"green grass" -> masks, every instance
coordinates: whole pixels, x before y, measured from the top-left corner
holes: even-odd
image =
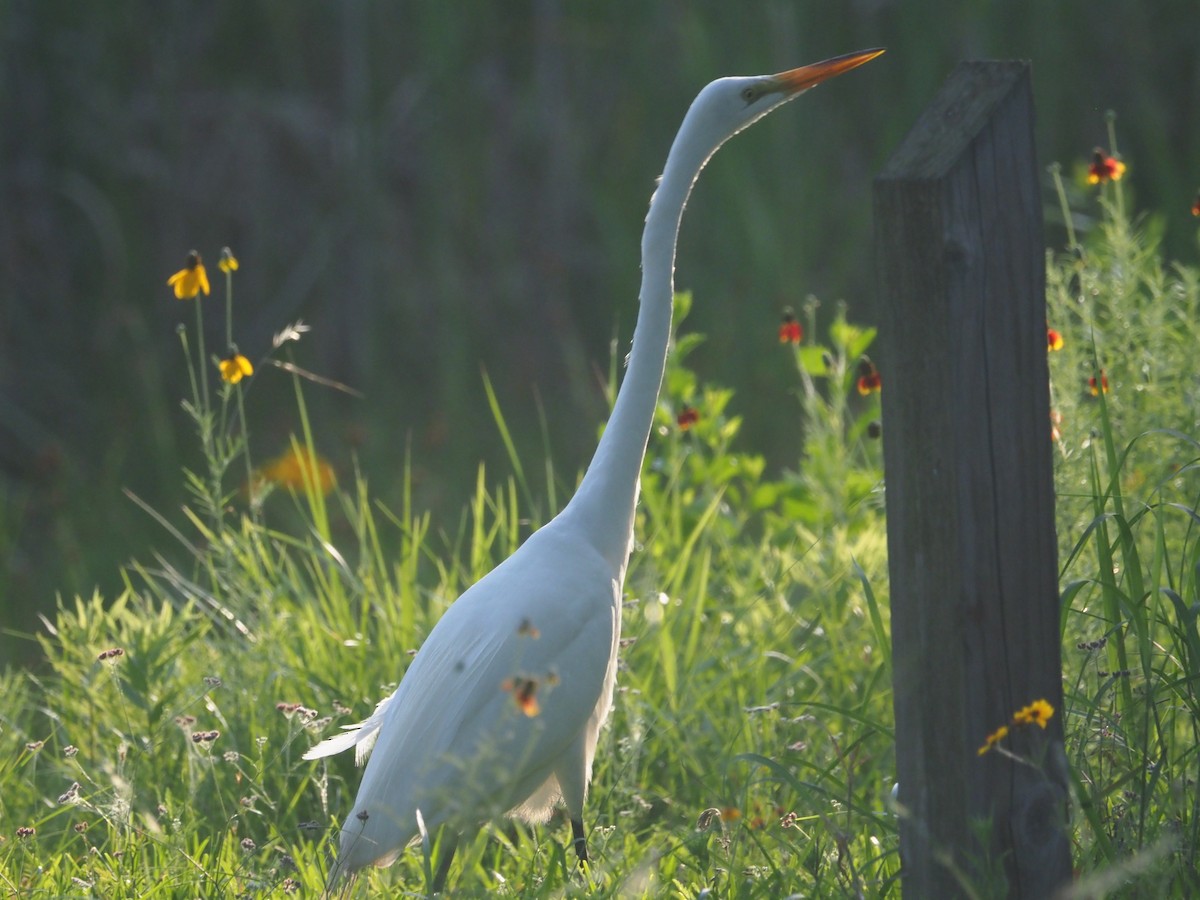
[[[397,466],[401,501],[392,508],[377,502],[363,472],[343,473],[340,486],[326,494],[310,468],[288,486],[246,493],[263,461],[253,454],[254,396],[218,380],[185,333],[190,411],[203,452],[201,470],[184,475],[190,499],[183,512],[154,512],[177,546],[126,570],[120,595],[65,600],[39,637],[46,664],[0,675],[0,886],[22,896],[186,897],[317,894],[328,867],[332,835],[358,787],[352,758],[306,763],[301,754],[317,740],[362,717],[399,680],[414,650],[450,602],[555,512],[575,483],[545,460],[521,459],[492,385],[483,384],[511,475],[479,472],[473,499],[456,522],[437,523],[415,504],[411,459]],[[792,368],[795,400],[777,414],[802,418],[806,443],[795,471],[769,477],[762,459],[739,449],[737,398],[687,367],[700,336],[678,335],[650,444],[626,596],[619,696],[599,748],[587,813],[594,864],[589,885],[576,871],[564,821],[539,829],[497,822],[463,845],[450,878],[456,896],[899,896],[898,832],[887,801],[895,778],[881,453],[873,432],[880,398],[856,391],[857,365],[875,336],[834,310],[822,335],[810,300],[805,343],[776,350]],[[1048,258],[1050,318],[1066,342],[1051,358],[1054,408],[1062,417],[1056,457],[1064,612],[1065,730],[1075,789],[1071,835],[1084,896],[1185,896],[1200,889],[1196,873],[1200,828],[1200,533],[1195,348],[1200,319],[1200,272],[1160,262],[1153,221],[1129,219],[1117,188],[1109,185],[1091,231]],[[430,878],[429,854],[418,847],[365,881],[374,889],[421,894]],[[323,438],[308,425],[305,374],[260,362],[255,378],[292,379],[298,424],[293,453],[314,459]],[[1102,366],[1111,392],[1092,397],[1086,382]],[[700,414],[686,431],[677,422],[684,405]],[[271,356],[287,363],[286,341]]]

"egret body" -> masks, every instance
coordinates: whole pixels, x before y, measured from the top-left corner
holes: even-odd
[[[871,49],[771,76],[722,78],[706,86],[691,105],[674,141],[647,216],[643,235],[640,307],[626,372],[608,424],[577,492],[560,514],[534,534],[509,558],[462,594],[433,628],[394,693],[380,702],[371,717],[311,749],[304,757],[312,760],[355,747],[359,764],[370,754],[355,804],[342,826],[338,857],[330,876],[330,885],[368,865],[389,865],[423,829],[468,827],[507,812],[533,822],[544,821],[559,802],[567,808],[580,861],[588,860],[582,816],[598,735],[613,703],[624,578],[631,549],[640,473],[663,375],[671,326],[674,260],[680,219],[693,184],[708,159],[729,137],[819,82],[863,64],[884,51]]]

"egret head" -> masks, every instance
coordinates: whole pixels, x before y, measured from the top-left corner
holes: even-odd
[[[710,83],[698,96],[688,116],[699,119],[694,124],[708,134],[712,142],[717,145],[773,110],[819,83],[870,61],[883,53],[884,49],[873,49],[844,55],[770,76],[723,78]]]

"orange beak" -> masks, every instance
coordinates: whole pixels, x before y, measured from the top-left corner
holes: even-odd
[[[851,53],[801,67],[773,76],[769,79],[775,89],[788,96],[812,87],[821,82],[855,68],[872,60],[884,53],[885,49],[879,48]]]

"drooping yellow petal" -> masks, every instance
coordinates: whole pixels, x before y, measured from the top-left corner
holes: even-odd
[[[221,376],[225,381],[231,384],[237,384],[245,377],[253,375],[254,369],[249,359],[240,354],[234,354],[233,356],[220,360],[218,364]]]
[[[193,250],[189,254],[184,268],[174,274],[167,280],[167,284],[173,288],[177,299],[194,299],[201,291],[206,295],[210,295],[210,287],[206,271],[199,253]]]
[[[1009,733],[1009,726],[1002,726],[986,737],[984,745],[978,749],[977,754],[981,756],[987,753]]]

